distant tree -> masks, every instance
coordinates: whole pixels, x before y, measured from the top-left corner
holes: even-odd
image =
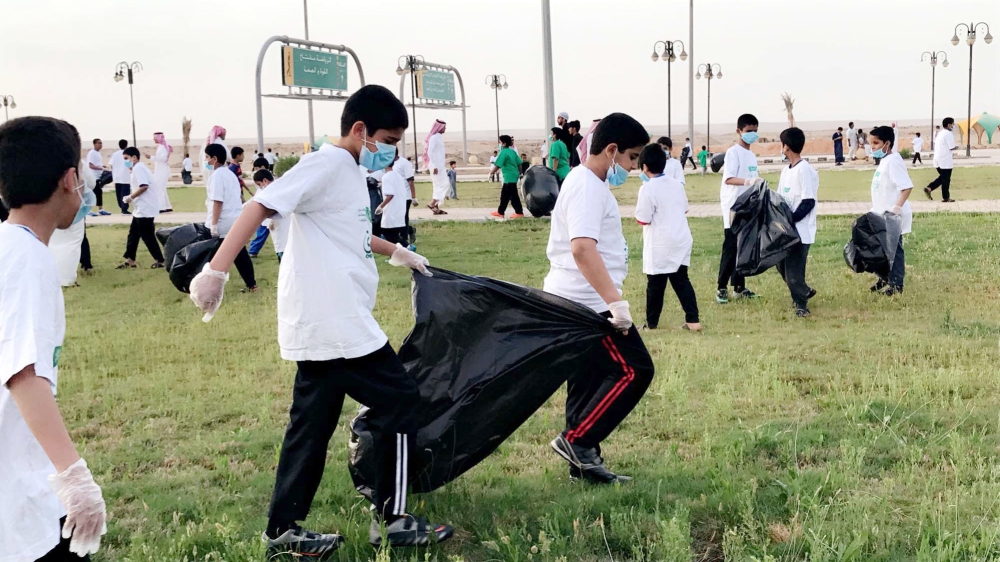
[[[787,114],[787,118],[789,123],[789,127],[796,127],[795,120],[793,111],[794,109],[794,101],[788,93],[785,93],[781,96],[785,106],[785,110]]]
[[[189,149],[190,135],[192,127],[192,120],[185,117],[182,118],[182,128],[183,150],[183,154],[189,154]]]

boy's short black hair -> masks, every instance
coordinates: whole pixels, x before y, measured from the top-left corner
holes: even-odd
[[[884,142],[888,142],[895,146],[895,135],[891,126],[879,126],[872,129],[869,134],[874,137]]]
[[[658,141],[657,143],[647,145],[643,150],[640,155],[638,163],[640,169],[644,166],[648,168],[651,173],[656,174],[662,174],[665,168],[666,162],[666,155]]]
[[[781,132],[780,137],[781,143],[789,148],[793,152],[800,155],[803,150],[806,138],[804,132],[800,129],[796,127],[791,127]]]
[[[955,123],[954,119],[950,117],[947,117],[943,119],[942,123],[942,127],[947,127]]]
[[[13,119],[0,127],[0,197],[8,209],[18,209],[25,205],[42,204],[49,200],[58,188],[59,181],[68,169],[79,167],[81,142],[77,129],[65,121],[47,117],[31,116]],[[38,162],[44,154],[44,163]]]
[[[231,149],[231,155],[233,159],[237,158],[240,155],[244,154],[244,149],[238,146],[236,146]]]
[[[567,125],[567,129],[572,128],[576,129],[578,132],[581,128],[581,125],[579,120],[572,120],[574,121],[570,121]]]
[[[92,142],[92,144],[98,144],[96,143],[102,142],[100,138],[94,138]]]
[[[702,145],[701,148],[703,150],[707,150],[707,147],[704,145]]]
[[[662,136],[657,139],[657,144],[661,145],[665,145],[669,148],[672,149],[673,144],[671,139],[666,136]]]
[[[612,113],[600,121],[594,130],[592,142],[589,149],[591,155],[598,155],[611,144],[615,144],[620,152],[633,148],[645,146],[649,141],[650,136],[643,126],[635,119],[623,113]]]
[[[189,153],[185,153],[185,158],[189,158],[189,156],[190,158]]]
[[[854,122],[849,122],[849,127],[853,128],[854,126]]]
[[[512,136],[508,135],[502,135],[498,138],[503,146],[508,147],[512,146],[513,142]]]
[[[118,140],[118,145],[120,149],[125,149],[128,145],[127,140],[123,139]]]
[[[361,88],[349,97],[344,106],[341,119],[341,136],[349,135],[352,126],[359,121],[364,123],[367,135],[371,136],[381,129],[391,129],[408,128],[409,122],[405,106],[393,93],[383,86],[371,84]]]
[[[129,147],[123,150],[124,156],[128,157],[132,157],[141,158],[141,154],[136,147]]]
[[[759,122],[755,116],[751,114],[743,114],[739,116],[737,124],[737,128],[741,130],[748,126],[759,126]]]
[[[449,163],[449,165],[457,165],[457,161],[453,160],[452,159]]]
[[[921,136],[921,133],[920,132],[916,132],[916,136],[919,137]]]
[[[263,169],[259,169],[253,173],[253,181],[258,182],[266,180],[274,182],[273,174],[269,170],[261,168]]]
[[[843,127],[839,127],[838,126],[837,131],[843,131]]]
[[[226,159],[226,152],[225,148],[221,145],[214,143],[205,147],[205,154],[209,157],[207,158],[215,157],[220,164],[225,163]]]

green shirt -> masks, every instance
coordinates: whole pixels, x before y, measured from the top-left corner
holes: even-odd
[[[697,154],[697,157],[699,162],[703,168],[706,166],[707,160],[709,153],[707,150],[703,150]]]
[[[565,179],[570,170],[569,159],[569,150],[563,141],[555,140],[549,150],[549,167],[552,168],[553,160],[558,159],[560,165],[554,170],[560,180]]]
[[[503,183],[517,183],[520,173],[520,168],[522,161],[515,151],[509,147],[501,148],[494,165],[501,170],[503,178]]]

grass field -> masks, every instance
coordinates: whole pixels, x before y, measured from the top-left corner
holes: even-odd
[[[869,201],[873,170],[821,170],[820,175],[820,200],[842,202]],[[952,197],[959,200],[992,199],[1000,198],[1000,167],[959,168],[955,171],[951,188]],[[445,206],[482,208],[495,207],[499,201],[501,183],[459,182],[458,187],[459,200],[447,202]],[[721,174],[709,174],[703,177],[698,173],[686,176],[686,190],[690,203],[718,202]],[[205,211],[205,196],[203,187],[171,188],[169,195],[176,211]],[[615,192],[621,205],[635,205],[640,184],[638,177],[631,177],[623,187]],[[910,168],[910,176],[914,184],[921,189],[938,175],[930,165],[917,168]],[[416,186],[418,199],[425,204],[431,200],[432,186],[426,182],[417,182]],[[778,181],[779,173],[766,173],[762,176],[775,185]],[[914,193],[912,197],[923,199],[923,193]],[[940,191],[934,195],[940,199]]]
[[[984,560],[1000,558],[1000,381],[996,373],[1000,327],[1000,215],[921,215],[907,241],[907,293],[893,300],[869,294],[872,276],[850,274],[841,257],[851,218],[822,218],[809,263],[808,280],[818,291],[810,320],[795,319],[786,289],[772,270],[748,283],[763,299],[720,306],[712,300],[721,236],[718,220],[691,220],[695,241],[691,269],[706,331],[700,335],[666,329],[643,334],[658,371],[647,396],[603,448],[610,466],[637,479],[624,487],[599,488],[568,481],[566,467],[547,446],[561,428],[564,394],[560,392],[488,459],[447,487],[411,501],[417,512],[458,526],[456,537],[448,545],[415,552],[376,552],[367,545],[368,515],[347,474],[347,425],[355,410],[349,404],[330,448],[327,473],[306,524],[312,529],[343,532],[349,539],[338,560],[542,561],[847,560]],[[236,272],[222,309],[211,324],[203,324],[187,296],[174,290],[161,271],[114,271],[127,234],[124,227],[88,228],[97,271],[65,291],[68,329],[60,376],[60,404],[72,434],[103,488],[112,520],[97,561],[262,560],[260,540],[291,394],[295,366],[278,358],[275,315],[276,264],[270,244],[257,263],[260,294],[239,294]],[[419,226],[419,248],[436,266],[538,286],[546,273],[547,222],[477,224],[439,223]],[[382,277],[375,315],[397,346],[412,326],[408,273],[379,262]],[[642,318],[644,298],[640,229],[627,223],[632,268],[625,287],[636,320]],[[684,317],[670,294],[662,326],[680,325]],[[140,249],[140,268],[151,259]]]

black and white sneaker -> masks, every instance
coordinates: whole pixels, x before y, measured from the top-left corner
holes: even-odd
[[[633,480],[628,476],[615,474],[606,467],[598,449],[594,448],[586,449],[570,444],[561,433],[551,443],[552,449],[570,464],[570,479],[582,479],[593,483],[602,484],[624,483]]]
[[[392,548],[404,547],[413,547],[426,546],[432,543],[440,543],[452,537],[455,530],[449,525],[433,525],[425,519],[408,514],[385,525],[385,539]],[[380,521],[373,519],[370,528],[370,544],[376,547],[381,546],[383,541],[382,526]]]
[[[888,283],[883,279],[879,279],[876,284],[870,287],[870,291],[874,293],[879,292],[888,287]]]
[[[899,295],[903,293],[903,287],[895,286],[890,285],[886,290],[881,293],[882,295],[887,296],[894,296]]]
[[[726,304],[729,302],[728,291],[727,289],[718,289],[716,297],[716,302],[719,304]]]
[[[817,294],[817,292],[814,288],[810,288],[808,294],[806,295],[806,299],[809,300],[813,299]]]
[[[801,318],[808,318],[811,314],[809,310],[807,309],[801,308],[797,308],[796,311],[796,317]]]
[[[740,299],[753,299],[759,296],[746,288],[743,289],[735,291],[734,294],[735,298]]]
[[[262,534],[262,541],[266,544],[268,560],[281,560],[281,555],[287,555],[292,559],[303,557],[312,560],[323,560],[339,548],[343,543],[343,537],[338,534],[322,534],[305,530],[300,527],[296,527],[286,531],[276,538],[272,539],[265,533]]]

